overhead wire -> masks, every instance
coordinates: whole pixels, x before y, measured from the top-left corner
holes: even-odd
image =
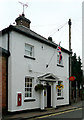
[[[47,68],[52,60],[53,56],[54,58],[55,52],[55,50],[49,61],[47,65],[46,64],[46,68]]]
[[[65,27],[65,25],[69,22],[67,22],[62,25],[60,25],[60,27],[54,29],[53,31],[49,36],[49,37],[54,35],[55,33],[59,31],[63,28]],[[51,26],[55,25],[54,26],[57,24],[47,24],[49,25],[45,24],[47,25],[35,25],[31,27],[42,27]]]
[[[48,26],[54,26],[58,24],[44,24],[42,25],[33,25],[30,27],[48,27],[46,26],[50,27]]]
[[[69,22],[67,22],[62,25],[57,29],[55,28],[53,33],[49,35],[49,37],[53,35],[57,32],[61,30],[61,29],[65,27],[65,25]],[[46,64],[46,68],[47,68],[52,60],[55,53],[55,50],[51,57],[47,65]],[[40,27],[45,26],[43,25],[36,25],[37,28],[37,26]],[[34,25],[33,27],[35,27]]]
[[[54,32],[53,33],[49,35],[49,37],[53,35],[57,32],[60,31],[64,26],[65,28],[65,25],[69,22],[67,22],[65,23],[58,28],[59,29],[54,29]]]
[[[58,28],[57,31],[53,32],[49,37],[51,36],[60,30],[64,27],[65,27],[65,25],[69,22],[67,22],[65,23]],[[55,53],[55,50],[54,53],[51,57],[47,65],[46,64],[46,68],[47,68],[52,60],[53,57]]]

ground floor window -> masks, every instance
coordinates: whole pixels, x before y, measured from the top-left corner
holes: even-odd
[[[58,85],[57,90],[57,96],[58,96],[62,97],[63,95],[63,81],[58,81],[58,83],[57,87]]]
[[[25,80],[25,98],[33,97],[32,96],[32,78],[30,78],[26,77]]]

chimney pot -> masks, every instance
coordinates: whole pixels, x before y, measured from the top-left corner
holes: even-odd
[[[48,40],[51,41],[52,41],[52,37],[48,37]]]

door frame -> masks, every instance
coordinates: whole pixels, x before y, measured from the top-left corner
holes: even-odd
[[[47,107],[50,108],[51,106],[51,85],[47,85]]]

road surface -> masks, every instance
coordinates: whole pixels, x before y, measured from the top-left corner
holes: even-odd
[[[75,118],[77,120],[83,120],[83,113],[84,115],[83,110],[82,108],[75,108],[77,109],[67,110],[63,112],[55,113],[48,115],[40,116],[42,117],[33,118],[33,120],[67,120],[71,119],[71,120]]]

